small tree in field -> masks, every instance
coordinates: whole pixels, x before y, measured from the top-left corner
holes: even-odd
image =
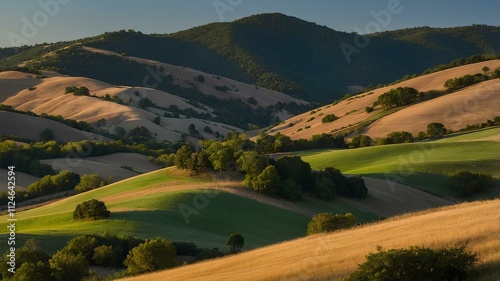
[[[90,199],[92,200],[82,202],[82,203],[77,205],[73,213],[73,217],[75,220],[79,220],[83,219],[88,218],[95,220],[102,219],[110,216],[110,212],[107,208],[104,202],[94,199]]]
[[[331,232],[339,229],[348,228],[356,225],[356,218],[352,213],[347,213],[344,215],[328,213],[319,213],[313,217],[310,223],[308,224],[307,235],[317,234],[318,233]]]
[[[44,142],[48,142],[49,141],[54,140],[54,134],[52,130],[48,128],[47,128],[43,130],[39,136],[40,140]]]
[[[244,238],[241,234],[237,233],[233,233],[233,235],[232,233],[225,244],[230,246],[230,252],[233,253],[239,253],[244,245]]]

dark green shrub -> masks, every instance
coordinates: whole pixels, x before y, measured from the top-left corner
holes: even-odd
[[[201,83],[203,83],[205,81],[205,77],[202,75],[198,75],[197,77],[196,75],[196,80]]]
[[[339,118],[335,115],[333,114],[329,114],[325,116],[322,119],[322,123],[327,123],[332,122],[338,119]]]
[[[452,176],[453,184],[453,188],[458,192],[461,197],[465,197],[477,194],[489,187],[492,183],[493,179],[491,175],[483,174],[477,174],[465,171],[459,173]]]
[[[337,230],[351,227],[356,225],[356,218],[352,213],[347,213],[344,215],[328,213],[319,213],[313,217],[311,221],[308,225],[307,231],[307,235],[317,234],[320,233],[331,232]]]
[[[383,251],[379,247],[377,252],[369,254],[365,263],[359,265],[358,270],[351,275],[346,281],[370,281],[374,280],[383,281],[408,281],[421,280],[432,281],[455,280],[463,280],[467,277],[469,269],[478,261],[477,255],[467,252],[465,246],[459,247],[434,249],[419,247],[411,247],[408,249],[392,249],[387,251]]]

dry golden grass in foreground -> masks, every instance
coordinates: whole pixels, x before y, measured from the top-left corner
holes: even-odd
[[[384,249],[408,247],[413,245],[429,247],[456,246],[468,242],[468,250],[478,252],[480,261],[477,267],[482,274],[473,280],[497,280],[500,276],[500,199],[495,200],[472,202],[400,216],[384,221],[330,234],[312,236],[275,245],[220,259],[182,267],[175,269],[124,279],[128,281],[173,280],[339,280],[357,269],[357,265],[365,261],[365,255],[376,250],[376,246],[380,244]]]

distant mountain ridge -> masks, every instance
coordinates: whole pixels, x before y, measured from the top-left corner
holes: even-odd
[[[277,13],[256,15],[225,23],[213,23],[170,34],[159,34],[147,35],[133,31],[112,32],[67,43],[76,43],[129,55],[188,67],[278,91],[308,101],[327,102],[341,97],[348,92],[348,86],[355,85],[363,87],[392,82],[406,75],[411,75],[453,60],[479,54],[500,54],[500,27],[480,25],[450,28],[440,28],[420,27],[369,34],[370,43],[358,53],[352,54],[350,63],[346,60],[340,44],[353,44],[356,34],[338,31],[293,17]],[[29,60],[28,51],[34,59],[39,52],[29,49],[14,56],[0,58],[0,67],[18,62],[14,57]],[[67,71],[78,72],[77,68]]]
[[[131,50],[136,43],[127,39],[126,34],[118,35],[114,33],[97,40],[92,40],[89,45],[137,56],[169,62],[166,52],[170,52],[169,44],[188,44],[191,48],[208,49],[206,54],[188,52],[178,55],[171,63],[184,65],[212,73],[220,73],[215,68],[222,64],[231,66],[224,75],[234,79],[249,82],[311,101],[322,101],[335,99],[344,95],[349,85],[365,86],[391,82],[409,74],[419,73],[436,65],[477,54],[500,54],[500,27],[495,27],[480,25],[451,28],[436,28],[422,27],[384,32],[368,35],[370,43],[358,53],[351,56],[352,62],[348,63],[340,47],[341,43],[353,44],[356,34],[336,31],[307,21],[281,14],[262,14],[244,18],[230,23],[214,23],[167,35],[155,35],[156,44],[163,42],[166,51],[151,54],[152,45],[142,50]],[[196,65],[190,65],[188,57],[198,56],[212,58],[223,56],[220,64],[204,65],[199,62],[207,59],[196,59]],[[114,37],[122,37],[122,43]]]

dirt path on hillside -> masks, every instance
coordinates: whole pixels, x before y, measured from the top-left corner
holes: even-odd
[[[455,202],[433,195],[409,186],[381,179],[367,177],[363,177],[368,190],[369,197],[361,200],[342,197],[338,199],[351,205],[382,217],[389,217],[404,213],[411,212],[442,206],[455,204]]]

